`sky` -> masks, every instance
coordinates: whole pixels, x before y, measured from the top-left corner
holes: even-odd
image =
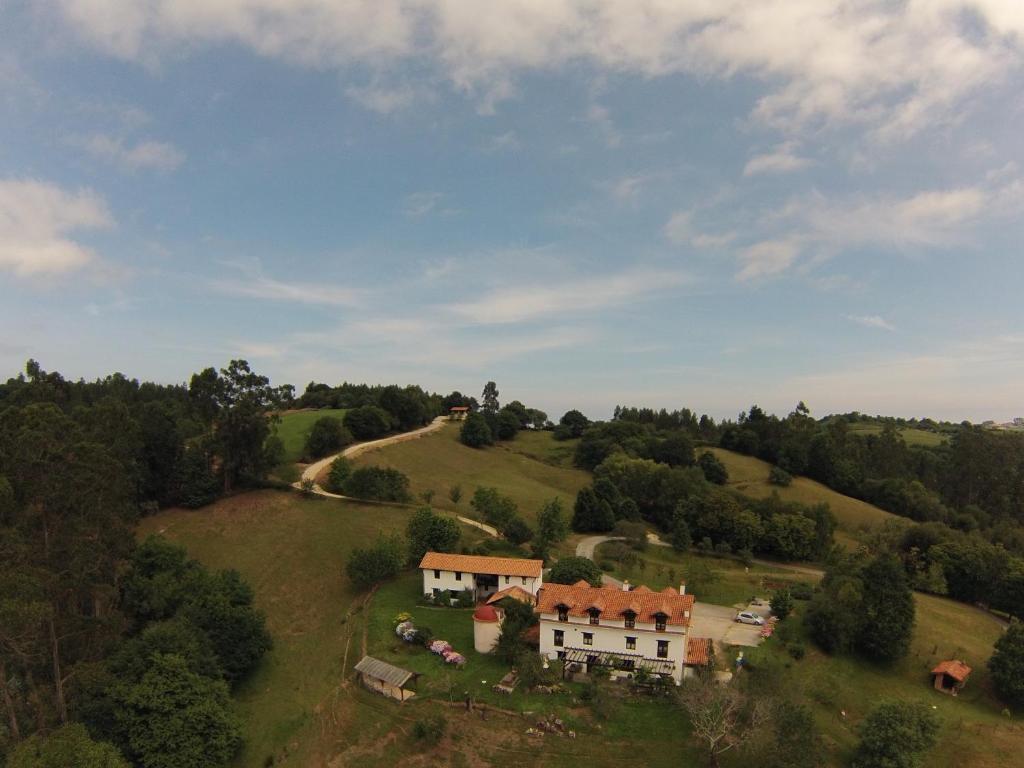
[[[977,421],[1024,415],[1024,4],[1017,0],[509,0],[491,3],[455,0],[4,0],[0,13],[0,378],[18,374],[29,356],[70,378],[124,374],[169,383],[241,356],[277,384],[348,381],[409,384],[476,394],[492,379],[503,396],[558,415],[572,406],[601,419],[617,404],[690,409],[730,418],[754,403],[783,414],[803,399],[815,415],[847,411]]]

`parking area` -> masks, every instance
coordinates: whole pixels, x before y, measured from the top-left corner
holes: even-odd
[[[760,626],[736,623],[734,618],[740,609],[695,601],[691,620],[690,633],[693,637],[707,637],[717,644],[733,645],[755,647],[761,643]],[[757,613],[767,620],[770,615],[770,610],[767,605],[750,605],[747,609]]]

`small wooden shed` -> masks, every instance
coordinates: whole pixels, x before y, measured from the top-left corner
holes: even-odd
[[[370,656],[365,656],[354,666],[363,685],[370,690],[402,702],[416,696],[415,692],[407,688],[410,684],[414,684],[419,675]]]
[[[931,672],[935,689],[956,696],[965,683],[972,671],[971,667],[959,660],[947,660],[939,663]]]

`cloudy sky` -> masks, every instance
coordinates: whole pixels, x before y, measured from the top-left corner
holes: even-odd
[[[620,402],[734,415],[752,402],[783,412],[804,398],[816,414],[845,410],[976,420],[1024,415],[1024,4],[1017,0],[508,0],[52,0],[6,0],[0,14],[0,376],[14,375],[29,356],[74,378],[115,371],[170,382],[241,355],[278,383],[343,380],[409,383],[476,393],[491,378],[503,393],[557,414],[574,405],[599,418]]]

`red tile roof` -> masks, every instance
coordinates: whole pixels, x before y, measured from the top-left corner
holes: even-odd
[[[972,671],[971,667],[958,660],[947,660],[938,664],[932,671],[932,675],[942,674],[948,675],[959,682],[964,682]]]
[[[637,620],[655,624],[657,613],[663,613],[667,624],[678,626],[689,626],[694,599],[692,595],[680,595],[676,590],[669,588],[659,594],[640,588],[628,592],[616,587],[594,587],[585,582],[581,581],[573,585],[545,584],[538,596],[537,613],[557,613],[560,606],[565,606],[571,616],[586,617],[589,608],[600,606],[602,615],[618,618],[628,611],[635,611]]]
[[[496,593],[487,600],[487,604],[494,604],[506,598],[512,598],[531,605],[535,604],[536,600],[533,594],[519,586],[512,586]]]
[[[450,408],[450,411],[457,412],[468,411],[471,409],[467,406],[455,406]]]
[[[542,575],[543,560],[478,556],[446,553],[426,552],[419,566],[420,569],[434,569],[479,574],[505,575],[538,578]]]
[[[711,642],[710,638],[689,637],[687,643],[687,655],[685,663],[688,665],[701,666],[706,666],[710,661]]]

